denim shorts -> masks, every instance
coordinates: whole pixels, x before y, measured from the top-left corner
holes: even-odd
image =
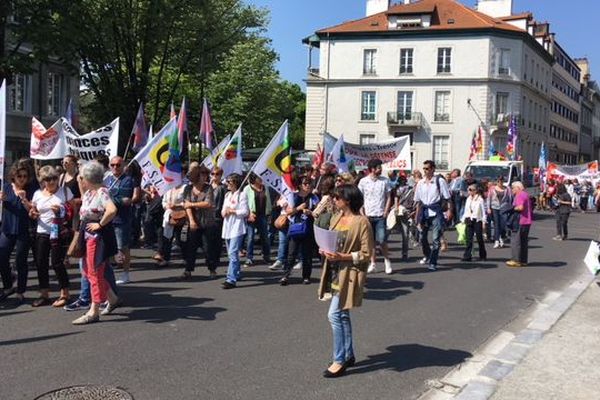
[[[373,231],[376,244],[380,245],[387,242],[387,235],[388,237],[386,226],[386,219],[383,217],[368,217]]]
[[[128,249],[130,245],[131,239],[131,222],[127,223],[121,224],[113,224],[114,229],[117,243],[118,250]]]

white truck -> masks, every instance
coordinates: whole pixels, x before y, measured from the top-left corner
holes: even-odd
[[[527,183],[523,181],[524,173],[524,166],[522,161],[470,161],[465,168],[464,173],[470,172],[477,181],[481,181],[483,179],[487,179],[490,181],[496,181],[500,176],[504,178],[504,183],[509,184],[515,181],[521,181],[525,184]]]

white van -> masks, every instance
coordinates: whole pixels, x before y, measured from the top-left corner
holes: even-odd
[[[509,184],[515,181],[523,181],[524,171],[524,166],[522,161],[470,161],[465,168],[464,172],[470,172],[477,181],[481,181],[483,179],[487,179],[490,181],[495,181],[501,176],[503,177],[505,183]]]

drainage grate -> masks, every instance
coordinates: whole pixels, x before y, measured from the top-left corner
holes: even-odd
[[[80,385],[54,390],[38,397],[34,400],[134,400],[133,396],[121,388],[109,386],[93,385]]]

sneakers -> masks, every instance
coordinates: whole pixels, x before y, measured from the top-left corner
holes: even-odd
[[[131,281],[129,276],[129,272],[124,271],[116,282],[117,285],[121,285],[130,283]]]
[[[438,270],[437,266],[433,264],[431,264],[428,266],[428,270],[432,272],[434,272]]]
[[[562,241],[563,239],[563,237],[559,235],[558,235],[554,237],[553,236],[553,240],[558,241]]]
[[[293,268],[294,270],[298,270],[302,269],[302,261],[300,261],[294,265]]]
[[[109,315],[117,308],[121,305],[120,301],[116,300],[118,301],[114,304],[112,304],[107,301],[100,306],[101,309],[100,314],[102,316]]]
[[[393,271],[392,268],[391,262],[389,258],[384,258],[385,272],[387,275],[392,274]]]
[[[236,288],[236,284],[228,281],[224,281],[222,285],[222,289],[227,290],[231,289]]]
[[[247,259],[244,264],[244,267],[248,268],[249,267],[253,266],[253,261],[251,259]]]
[[[494,244],[493,248],[496,249],[500,248],[500,243],[499,241],[495,241]]]
[[[90,305],[90,303],[81,299],[78,298],[77,300],[71,303],[64,306],[63,309],[67,311],[74,311],[85,310],[89,309]]]
[[[281,261],[277,260],[268,268],[271,270],[281,270],[283,267],[283,263]]]
[[[504,243],[503,239],[501,237],[499,240],[499,247],[502,248],[503,248],[505,244]]]
[[[368,268],[367,273],[375,273],[376,271],[376,265],[375,263],[371,263]]]
[[[426,257],[422,258],[419,262],[419,264],[424,265],[429,263],[429,259]]]

